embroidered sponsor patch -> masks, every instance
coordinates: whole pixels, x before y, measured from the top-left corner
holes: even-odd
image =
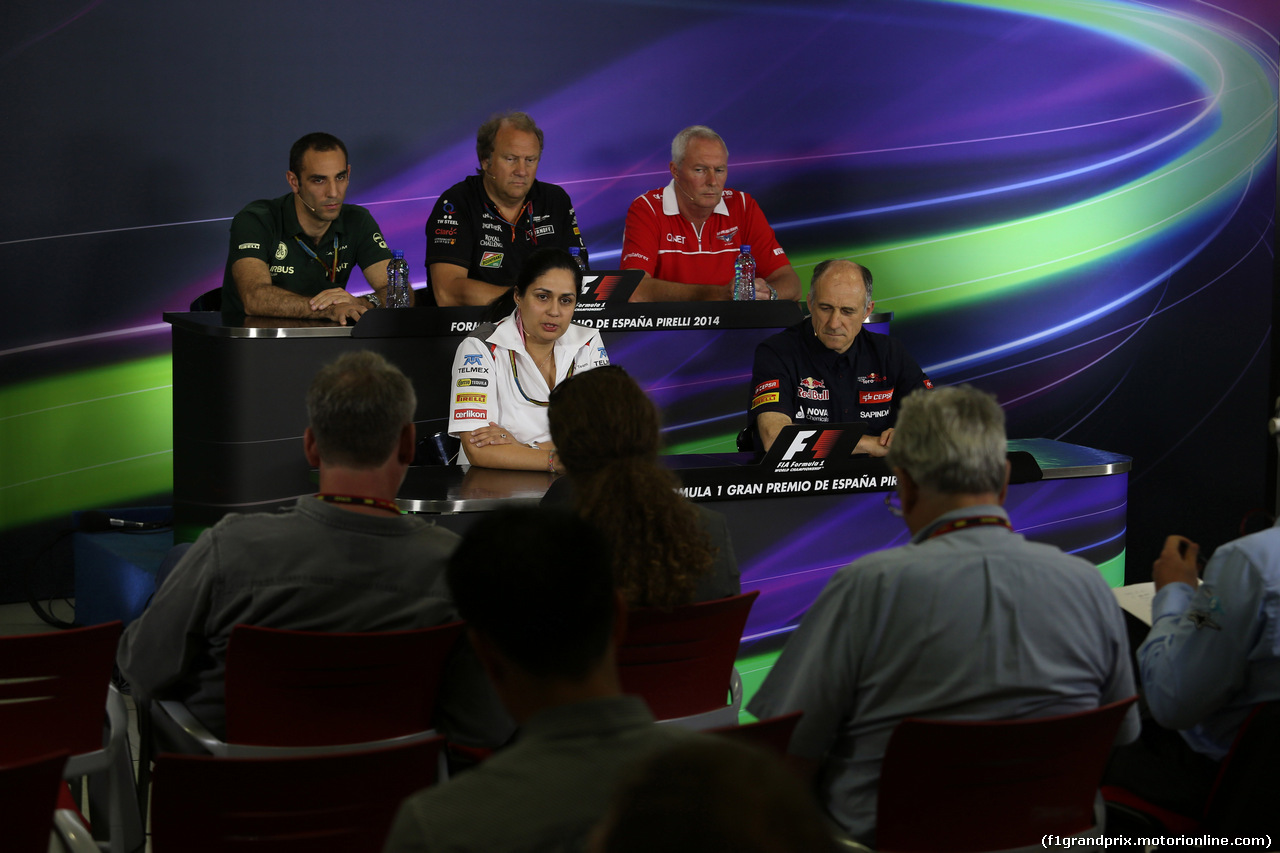
[[[859,392],[859,402],[863,405],[871,405],[889,402],[893,399],[894,388],[887,389],[874,391],[865,391]]]
[[[779,380],[769,380],[758,385],[757,385],[753,393],[757,395],[761,394],[767,391],[779,389],[780,385]]]
[[[484,252],[480,262],[480,267],[485,268],[498,268],[502,266],[504,253]]]
[[[755,408],[770,403],[777,403],[779,400],[779,395],[776,391],[770,393],[760,394],[754,397],[752,401],[751,408]]]
[[[455,412],[454,417],[455,420],[487,419],[487,410],[483,409],[466,409]]]
[[[488,380],[481,378],[464,378],[462,379],[458,379],[456,383],[457,387],[484,387],[488,385]]]
[[[483,404],[487,403],[487,393],[460,393],[455,395],[455,402],[462,404],[470,403],[479,404]]]

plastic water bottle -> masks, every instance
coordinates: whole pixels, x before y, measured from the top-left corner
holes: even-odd
[[[589,271],[589,268],[585,250],[577,246],[569,247],[569,252],[580,269],[584,272]]]
[[[750,245],[743,244],[740,249],[740,253],[735,261],[735,267],[733,298],[736,301],[755,301],[756,262],[750,252]]]
[[[393,253],[393,259],[388,263],[387,272],[387,297],[388,307],[410,307],[410,290],[408,265],[404,258],[404,252],[396,249]]]

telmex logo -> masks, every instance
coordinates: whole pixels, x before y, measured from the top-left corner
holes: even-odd
[[[864,405],[883,403],[892,401],[894,390],[891,388],[886,390],[859,392],[859,402]]]
[[[478,365],[482,363],[482,356],[479,354],[465,354],[463,365]]]

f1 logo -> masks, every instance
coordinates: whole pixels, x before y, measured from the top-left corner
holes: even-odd
[[[812,453],[812,459],[822,459],[826,457],[841,434],[841,430],[823,430],[813,446]],[[813,435],[819,435],[819,430],[802,430],[797,432],[790,445],[782,457],[783,461],[791,460],[798,454],[807,449],[808,441]]]
[[[798,453],[804,450],[808,439],[813,435],[817,434],[818,430],[802,430],[797,432],[790,445],[782,457],[783,460],[791,460]]]

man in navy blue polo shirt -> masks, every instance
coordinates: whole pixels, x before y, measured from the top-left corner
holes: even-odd
[[[931,381],[897,340],[861,328],[873,309],[871,272],[850,260],[831,259],[816,265],[808,297],[810,317],[762,342],[756,349],[753,370],[753,390],[749,413],[757,448],[767,451],[782,428],[792,423],[860,423],[864,433],[854,452],[883,457],[889,450],[900,399],[918,388],[933,388]]]

